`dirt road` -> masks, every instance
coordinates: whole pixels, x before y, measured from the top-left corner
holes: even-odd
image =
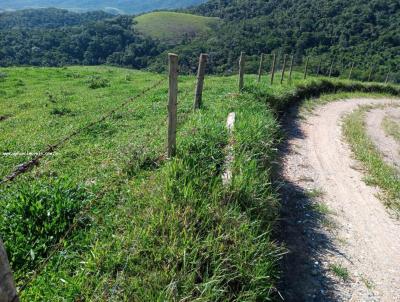
[[[289,138],[282,150],[283,161],[281,174],[284,180],[282,191],[284,199],[282,212],[281,239],[289,249],[289,254],[285,257],[283,269],[284,279],[280,289],[286,301],[400,301],[400,222],[392,217],[380,200],[376,197],[379,192],[377,188],[367,186],[363,180],[364,175],[359,163],[354,160],[350,148],[343,140],[341,120],[343,116],[363,105],[400,104],[396,101],[381,99],[356,99],[330,103],[316,109],[305,121],[292,116],[286,126]]]

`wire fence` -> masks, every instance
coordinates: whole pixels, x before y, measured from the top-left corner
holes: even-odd
[[[73,138],[77,136],[83,132],[104,121],[113,115],[118,111],[124,108],[130,103],[138,98],[142,97],[152,90],[156,88],[162,84],[166,79],[161,79],[150,87],[143,90],[134,96],[129,98],[125,101],[119,106],[108,112],[100,118],[74,131],[60,140],[54,144],[47,147],[43,150],[37,153],[33,158],[28,161],[17,166],[10,174],[6,176],[0,181],[0,185],[14,180],[15,178],[24,173],[34,166],[39,164],[40,161],[48,154],[53,152],[58,149],[67,142]]]
[[[247,56],[243,55],[240,66],[238,63],[239,74],[243,75],[246,73],[258,73],[260,81],[263,75],[270,75],[272,85],[274,84],[273,79],[275,72],[281,72],[280,83],[282,84],[285,79],[290,80],[293,71],[303,72],[305,78],[309,75],[335,77],[344,77],[351,80],[359,78],[360,72],[353,62],[338,64],[333,58],[329,63],[324,62],[320,59],[316,61],[309,57],[299,58],[289,55],[275,55]],[[49,146],[40,152],[31,159],[15,168],[13,172],[0,181],[0,185],[14,180],[20,175],[30,170],[33,166],[38,165],[45,155],[60,148],[67,142],[80,134],[86,130],[104,121],[112,116],[132,102],[154,90],[167,81],[167,79],[163,78],[134,96],[126,100],[118,106],[105,114],[98,119],[74,131],[54,144]],[[27,287],[43,270],[55,254],[61,251],[64,246],[64,243],[79,226],[80,223],[93,207],[97,203],[109,192],[111,188],[119,185],[123,180],[117,177],[108,180],[97,194],[84,207],[73,220],[73,221],[56,245],[53,246],[46,256],[19,288],[19,292],[24,291]],[[364,71],[363,77],[370,81],[375,79],[372,65],[370,70]],[[195,87],[190,86],[181,96],[181,98],[186,98],[193,92],[198,91]],[[181,117],[181,121],[185,121],[193,110],[186,110]],[[160,123],[156,125],[157,131],[166,126],[165,123]],[[391,79],[389,70],[384,80],[387,84]],[[130,109],[126,112],[130,112],[134,109]]]

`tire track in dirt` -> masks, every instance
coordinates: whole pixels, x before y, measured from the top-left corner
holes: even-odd
[[[367,186],[364,182],[359,163],[353,159],[351,151],[342,136],[342,117],[356,109],[361,105],[388,105],[396,102],[384,99],[355,99],[330,103],[318,108],[305,120],[299,120],[297,112],[293,112],[286,125],[288,140],[282,148],[283,206],[280,238],[289,250],[282,267],[284,276],[280,290],[286,301],[400,301],[400,222],[391,217],[381,201],[376,197],[379,192],[378,188]],[[329,209],[328,219],[321,213],[321,209]],[[321,189],[323,193],[316,202],[314,196]],[[343,275],[335,273],[334,268]]]

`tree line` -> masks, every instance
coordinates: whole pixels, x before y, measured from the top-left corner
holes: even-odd
[[[211,0],[203,4],[184,11],[195,14],[218,17],[223,21],[208,35],[183,40],[176,45],[165,45],[161,42],[142,35],[135,30],[135,24],[132,16],[122,16],[114,17],[102,12],[79,14],[55,9],[26,11],[0,14],[0,66],[21,65],[58,66],[70,64],[111,64],[135,68],[146,68],[156,71],[165,71],[167,51],[179,53],[182,72],[193,73],[197,65],[196,58],[202,52],[208,52],[210,61],[207,72],[229,74],[237,71],[237,61],[241,51],[254,58],[249,63],[250,72],[257,72],[257,58],[261,53],[270,54],[274,53],[281,57],[285,54],[294,55],[296,65],[304,65],[304,58],[309,56],[313,58],[312,64],[322,61],[321,70],[327,71],[332,61],[334,62],[333,74],[338,74],[353,64],[355,78],[366,79],[372,68],[376,80],[383,81],[389,72],[392,81],[400,82],[400,73],[398,69],[400,62],[400,2],[396,0],[258,0]]]
[[[79,14],[57,9],[48,9],[44,10],[31,10],[20,12],[0,14],[0,66],[22,65],[45,66],[59,66],[77,64],[90,65],[111,64],[136,68],[143,68],[148,66],[150,60],[164,50],[162,45],[148,37],[143,36],[135,31],[135,25],[131,16],[119,16],[110,18],[110,15],[100,12]],[[12,18],[14,14],[16,18]]]

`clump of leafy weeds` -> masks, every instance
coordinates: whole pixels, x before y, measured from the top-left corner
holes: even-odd
[[[88,81],[88,84],[89,88],[93,89],[104,88],[109,86],[109,80],[102,78],[99,76],[91,76]]]
[[[68,108],[64,107],[59,107],[61,108],[54,108],[51,110],[51,114],[53,115],[60,116],[68,115],[72,115],[72,110]]]
[[[14,270],[19,270],[30,269],[34,267],[35,263],[45,256],[50,248],[59,241],[72,222],[75,216],[84,205],[89,201],[91,197],[84,188],[78,185],[74,184],[66,178],[58,178],[56,179],[44,180],[32,182],[28,181],[20,182],[14,186],[0,192],[2,196],[0,203],[1,207],[0,224],[0,232],[7,249],[12,266]]]

